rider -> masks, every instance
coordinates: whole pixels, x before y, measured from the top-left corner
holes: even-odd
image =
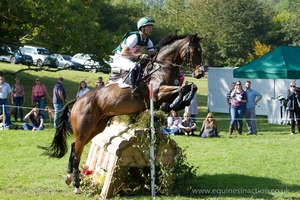
[[[131,71],[130,74],[129,79],[131,90],[131,92],[134,96],[136,93],[136,84],[138,75],[141,73],[141,68],[140,64],[136,64],[136,62],[142,59],[147,60],[151,59],[148,54],[153,55],[155,51],[152,41],[148,38],[151,34],[153,30],[154,20],[149,17],[143,17],[137,22],[137,27],[138,31],[129,32],[125,35],[123,40],[119,46],[112,52],[115,53],[113,60],[114,65],[126,71]]]

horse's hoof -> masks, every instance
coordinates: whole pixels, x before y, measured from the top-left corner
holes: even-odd
[[[72,174],[68,174],[65,178],[65,183],[68,185],[70,185],[73,180],[73,178]]]
[[[192,83],[191,88],[192,91],[195,92],[196,92],[198,88],[197,87],[194,83]]]
[[[75,188],[73,192],[75,194],[81,194],[81,192],[82,192],[80,188]]]

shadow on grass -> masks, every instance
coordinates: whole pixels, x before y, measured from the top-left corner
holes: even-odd
[[[300,185],[287,185],[283,183],[276,179],[261,177],[253,177],[244,175],[234,174],[219,174],[215,175],[207,175],[199,176],[195,181],[195,188],[192,188],[191,192],[191,196],[197,196],[201,198],[212,198],[216,197],[231,198],[256,198],[271,199],[278,196],[283,197],[287,197],[287,193],[295,192],[299,192],[300,188]],[[289,198],[292,198],[289,194]]]

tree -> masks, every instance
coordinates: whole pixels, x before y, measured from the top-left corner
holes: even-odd
[[[211,66],[239,66],[243,64],[247,61],[247,56],[249,52],[252,52],[253,46],[256,39],[264,41],[263,39],[267,32],[270,22],[270,18],[264,12],[264,5],[255,0],[221,0],[223,1],[215,0],[195,0],[191,2],[189,13],[192,15],[198,16],[198,20],[195,24],[198,29],[206,32],[207,36],[206,44],[206,50],[210,51],[209,46],[212,46],[212,53],[207,54],[213,57],[206,57],[207,64]]]

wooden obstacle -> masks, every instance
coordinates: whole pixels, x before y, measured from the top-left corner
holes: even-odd
[[[148,133],[148,131],[142,130],[132,130],[127,127],[117,124],[113,124],[105,129],[102,133],[93,138],[86,164],[97,178],[103,180],[103,186],[101,192],[101,199],[108,199],[114,197],[118,192],[123,183],[122,178],[118,174],[124,167],[150,167],[150,158],[148,153],[144,154],[145,151],[150,152],[150,141],[143,142],[142,148],[135,148],[141,144],[141,141],[137,138]],[[155,161],[163,163],[163,165],[169,164],[173,162],[174,158],[181,150],[176,144],[176,142],[160,132],[156,134],[156,140],[159,144],[156,148],[156,156]]]

